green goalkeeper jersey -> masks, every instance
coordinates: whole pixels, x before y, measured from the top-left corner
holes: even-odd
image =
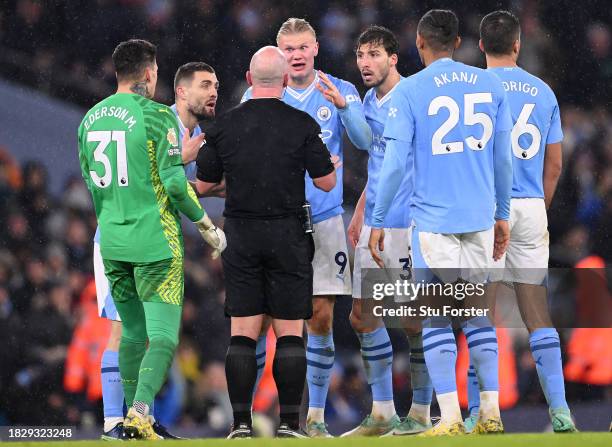
[[[183,169],[177,120],[171,108],[136,94],[118,93],[103,100],[87,112],[78,129],[79,158],[83,177],[92,195],[100,230],[100,248],[103,259],[136,262],[150,262],[183,256],[183,244],[179,210],[193,221],[199,220],[204,214],[195,194],[187,182]]]

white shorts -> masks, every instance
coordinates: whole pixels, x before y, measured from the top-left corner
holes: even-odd
[[[103,262],[100,250],[100,245],[94,241],[93,255],[94,271],[94,276],[97,296],[98,314],[101,318],[106,318],[113,321],[121,321],[120,317],[118,313],[111,295],[110,286],[109,282],[105,275]]]
[[[506,252],[501,259],[492,263],[492,279],[540,285],[545,284],[549,258],[549,238],[547,216],[544,199],[539,198],[512,198],[511,202],[509,226],[510,230],[510,242]]]
[[[411,240],[412,228],[384,228],[384,245],[385,249],[380,254],[386,269],[393,269],[399,271],[406,271],[410,278],[412,269]],[[353,298],[362,299],[362,269],[374,269],[379,268],[373,259],[368,246],[371,231],[371,227],[363,224],[358,243],[355,249],[353,283]],[[399,277],[397,278],[389,278],[390,281],[400,280],[404,279]]]
[[[413,260],[415,271],[415,276],[417,280],[431,281],[433,275],[445,283],[451,283],[460,278],[470,282],[486,282],[493,254],[494,242],[494,232],[491,228],[483,231],[455,234],[446,234],[414,231],[412,240],[413,254]]]
[[[313,236],[315,252],[312,264],[314,273],[313,280],[313,296],[338,295],[351,295],[352,290],[350,266],[348,255],[348,249],[344,225],[341,214],[315,224]]]

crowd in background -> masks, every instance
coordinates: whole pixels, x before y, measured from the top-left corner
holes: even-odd
[[[307,17],[317,30],[321,48],[316,65],[333,75],[352,81],[363,92],[352,48],[357,34],[371,23],[385,24],[397,33],[400,40],[400,72],[406,76],[421,68],[413,42],[418,18],[432,6],[453,6],[459,17],[462,46],[456,55],[459,60],[482,67],[484,60],[477,47],[478,23],[483,14],[501,6],[511,8],[520,16],[522,27],[521,66],[550,83],[559,98],[564,132],[564,170],[549,217],[551,240],[551,266],[572,267],[592,254],[608,264],[612,261],[612,88],[612,60],[611,11],[605,1],[569,2],[502,1],[446,2],[398,0],[308,1],[133,0],[68,0],[64,1],[0,0],[0,75],[87,108],[114,90],[114,74],[109,56],[117,42],[132,37],[145,37],[158,45],[159,81],[156,100],[173,103],[171,84],[174,70],[185,61],[203,60],[214,66],[221,82],[219,112],[237,102],[244,89],[243,77],[251,54],[262,45],[273,43],[277,29],[288,16]],[[92,277],[92,242],[96,222],[88,192],[80,178],[67,178],[61,196],[51,196],[46,183],[51,173],[39,163],[17,164],[9,153],[30,148],[3,148],[0,140],[0,289],[0,423],[92,424],[101,416],[99,394],[88,388],[86,372],[76,381],[67,380],[65,364],[75,346],[73,336],[93,310]],[[225,430],[231,416],[226,391],[223,363],[229,332],[223,309],[222,264],[210,260],[201,242],[186,233],[185,300],[181,341],[170,378],[156,406],[166,423],[188,425],[205,424],[215,430]],[[329,421],[359,422],[368,408],[369,393],[361,365],[357,340],[348,324],[349,298],[339,299],[334,329],[338,356],[329,395]],[[525,338],[515,335],[518,403],[543,403],[543,399]],[[395,349],[394,380],[398,410],[405,413],[410,397],[405,338],[398,330],[391,333]],[[365,156],[347,148],[345,154],[345,202],[349,213],[366,181]],[[582,399],[612,400],[611,382],[569,386],[569,403]],[[98,337],[90,337],[87,347],[93,359],[105,343],[103,326]],[[580,293],[570,293],[570,307],[578,304]],[[565,348],[573,331],[561,330]]]

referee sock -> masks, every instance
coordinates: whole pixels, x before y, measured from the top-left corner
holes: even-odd
[[[323,416],[331,375],[331,370],[334,364],[335,350],[333,339],[333,332],[326,335],[319,335],[309,334],[308,337],[306,357],[307,363],[307,376],[309,396],[309,401],[308,422],[323,422]]]
[[[248,426],[252,426],[251,414],[252,396],[257,374],[257,363],[255,359],[256,340],[243,336],[232,336],[226,356],[225,369],[229,396],[233,411],[234,421],[235,427],[242,423],[246,423]]]
[[[366,333],[356,332],[361,345],[361,353],[364,364],[367,381],[371,388],[373,402],[372,413],[387,420],[396,414],[393,399],[392,373],[393,351],[390,339],[387,331],[385,327],[380,327],[372,332]]]
[[[257,364],[257,375],[255,384],[253,390],[253,397],[256,393],[265,368],[266,357],[266,353],[267,335],[260,335],[257,340],[256,348],[255,352],[255,356]]]
[[[412,391],[413,391],[412,404],[409,411],[409,416],[425,424],[430,422],[430,408],[433,392],[433,385],[429,375],[424,355],[422,333],[415,335],[408,335],[410,350],[410,371]]]
[[[117,351],[112,351],[108,349],[104,351],[101,361],[101,377],[103,404],[104,424],[104,431],[109,431],[118,423],[123,421],[123,410],[124,396],[119,369],[119,356]]]
[[[278,390],[280,409],[280,423],[286,423],[293,429],[299,429],[299,413],[306,375],[306,358],[303,338],[296,336],[284,336],[277,339],[276,350],[273,365],[273,374]]]

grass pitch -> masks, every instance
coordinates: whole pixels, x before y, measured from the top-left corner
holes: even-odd
[[[417,447],[487,447],[525,447],[531,445],[546,447],[585,447],[612,446],[612,433],[578,433],[576,434],[519,434],[488,436],[475,436],[420,438],[410,436],[390,438],[341,438],[316,440],[312,439],[303,440],[275,439],[263,438],[247,440],[201,439],[185,441],[161,441],[160,447],[228,447],[232,445],[239,447],[279,447],[303,445],[314,446],[322,445],[329,447],[403,447],[407,445]],[[65,441],[39,442],[11,442],[4,445],[8,447],[30,446],[35,447],[57,447],[65,445],[71,447],[107,447],[118,443],[103,441]],[[128,445],[135,447],[147,445],[151,442],[130,441]]]

